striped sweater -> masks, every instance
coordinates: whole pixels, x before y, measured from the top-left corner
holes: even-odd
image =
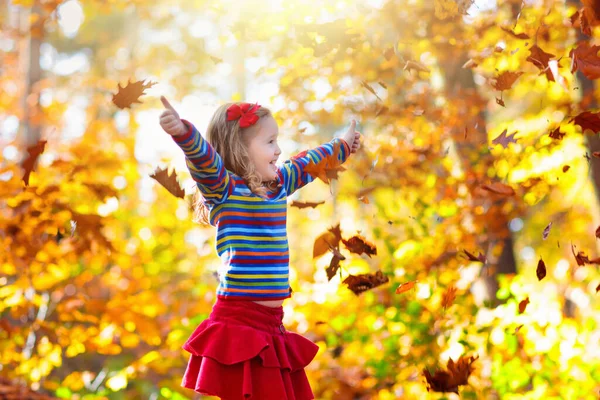
[[[279,187],[274,191],[268,192],[268,198],[264,198],[252,193],[242,178],[225,169],[221,158],[211,145],[206,141],[191,123],[184,121],[189,129],[184,135],[172,137],[186,155],[186,164],[193,178],[204,197],[209,210],[210,222],[216,229],[216,250],[222,262],[217,293],[218,299],[253,300],[278,300],[289,298],[291,293],[289,281],[289,251],[286,227],[287,203],[286,197],[313,180],[313,177],[304,171],[304,167],[312,160],[317,163],[328,155],[332,155],[336,141],[341,143],[338,159],[343,162],[349,157],[350,149],[345,140],[337,139],[311,150],[305,151],[286,161],[278,169]]]

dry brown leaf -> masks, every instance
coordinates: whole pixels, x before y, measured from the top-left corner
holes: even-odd
[[[541,257],[536,268],[536,275],[539,281],[541,281],[546,275],[546,267],[545,263]]]
[[[307,208],[315,208],[320,205],[325,203],[325,201],[315,202],[305,202],[295,201],[296,200],[292,201],[290,206],[292,207],[296,207],[300,209]]]
[[[396,294],[400,294],[408,291],[414,288],[416,283],[416,281],[409,281],[411,282],[406,282],[402,284],[399,285],[395,292]]]
[[[146,81],[137,81],[132,83],[128,80],[127,86],[122,87],[118,83],[118,90],[117,94],[113,95],[112,101],[118,108],[122,109],[127,108],[131,108],[132,103],[137,103],[141,104],[140,97],[145,94],[144,91],[149,88],[156,84],[156,82],[150,82],[146,84],[144,82]]]
[[[499,76],[492,80],[491,85],[497,90],[502,91],[506,90],[511,89],[516,80],[524,73],[520,72],[504,71]]]
[[[26,149],[29,154],[28,157],[22,162],[22,166],[25,172],[22,179],[27,187],[29,184],[29,179],[30,175],[34,168],[38,158],[40,154],[44,152],[47,141],[45,140],[39,140],[38,143]]]
[[[364,253],[370,257],[377,254],[377,250],[375,245],[369,242],[363,237],[359,235],[356,235],[347,240],[342,239],[342,241],[348,250],[353,253],[360,255]]]
[[[494,183],[481,185],[481,188],[488,191],[499,195],[506,196],[511,196],[515,195],[515,192],[513,188],[507,185],[497,182]]]
[[[435,371],[433,377],[430,372],[426,369],[423,370],[423,375],[425,376],[427,384],[427,390],[437,392],[452,392],[458,394],[458,387],[464,385],[468,385],[468,378],[474,369],[472,365],[473,363],[479,357],[475,356],[466,357],[461,356],[456,363],[450,358],[447,364],[447,370],[441,370]]]
[[[527,306],[529,303],[529,297],[526,298],[520,302],[518,307],[519,309],[519,313],[521,313],[522,314],[525,310]]]
[[[343,281],[354,294],[358,296],[359,294],[363,292],[379,286],[388,282],[389,281],[389,277],[383,274],[379,269],[376,273],[365,274],[355,275],[350,275]]]
[[[162,168],[157,168],[154,173],[149,176],[154,179],[159,183],[173,195],[176,197],[183,199],[185,195],[185,191],[181,187],[177,179],[177,176],[175,170],[170,174],[167,168],[161,169]]]

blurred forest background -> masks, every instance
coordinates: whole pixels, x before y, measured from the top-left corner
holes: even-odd
[[[191,222],[190,199],[194,189],[180,151],[159,128],[160,94],[170,99],[181,115],[203,130],[216,106],[228,100],[245,100],[271,107],[279,123],[284,157],[325,142],[346,129],[351,118],[359,119],[364,145],[330,186],[318,181],[293,196],[296,202],[324,202],[316,207],[289,207],[292,297],[285,302],[286,326],[318,343],[320,351],[307,370],[317,399],[458,399],[498,399],[598,399],[600,388],[600,126],[595,81],[600,75],[599,46],[600,2],[563,0],[350,0],[328,1],[298,0],[247,1],[227,0],[2,0],[0,8],[0,391],[20,384],[51,396],[71,399],[199,399],[179,386],[188,356],[180,347],[212,307],[219,263],[214,250],[214,230]],[[330,280],[326,271],[334,255],[319,248],[319,239],[338,223],[344,240],[358,233],[378,250],[373,255],[357,254],[340,245],[341,268]],[[175,169],[186,194],[183,200],[172,195],[149,176],[158,167]],[[373,274],[380,270],[390,281],[355,295],[343,281],[350,275]],[[146,85],[137,102],[119,107],[111,100],[121,89],[140,81]],[[439,373],[461,358],[478,357],[461,377]],[[437,382],[426,382],[424,369],[431,372]]]

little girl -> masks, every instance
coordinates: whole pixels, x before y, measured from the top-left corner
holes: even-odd
[[[165,110],[160,117],[160,124],[185,153],[187,165],[201,194],[205,220],[216,227],[216,250],[222,261],[216,302],[208,319],[202,322],[182,347],[191,354],[182,382],[183,387],[226,400],[250,399],[267,400],[308,400],[314,398],[304,369],[316,355],[319,346],[297,333],[288,332],[283,325],[283,301],[291,296],[289,281],[289,253],[286,228],[287,197],[314,179],[303,170],[311,160],[316,163],[334,152],[334,145],[339,144],[338,158],[342,163],[359,148],[360,133],[355,130],[355,120],[341,139],[335,139],[315,149],[303,152],[278,166],[277,162],[281,151],[278,145],[278,125],[268,109],[257,104],[242,103],[224,104],[217,109],[208,126],[205,140],[191,123],[182,119],[166,99],[161,97]]]

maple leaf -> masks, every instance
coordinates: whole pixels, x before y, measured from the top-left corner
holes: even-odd
[[[600,46],[596,45],[590,46],[588,42],[584,41],[579,44],[577,48],[571,50],[569,54],[572,60],[571,65],[571,72],[574,73],[579,70],[588,78],[593,80],[594,79],[600,78],[600,59],[598,56],[598,51],[600,50]]]
[[[113,95],[112,101],[115,105],[121,109],[130,108],[133,103],[143,103],[138,99],[145,94],[144,91],[149,88],[156,84],[156,82],[150,82],[147,84],[143,83],[146,81],[138,81],[131,83],[129,79],[127,86],[122,87],[118,83],[118,90],[117,94]]]
[[[569,122],[573,122],[578,125],[582,128],[582,133],[589,129],[595,133],[600,132],[600,113],[596,113],[585,111],[572,118]]]
[[[433,377],[430,372],[426,369],[423,370],[423,375],[425,376],[427,384],[427,390],[437,392],[452,392],[458,394],[458,387],[464,385],[468,385],[468,378],[474,369],[472,365],[475,360],[477,360],[478,356],[473,356],[467,357],[461,356],[457,362],[454,362],[450,357],[447,363],[447,370],[441,370],[435,371]]]
[[[542,258],[540,258],[536,270],[536,275],[539,281],[541,281],[546,275],[546,266]]]
[[[161,169],[157,168],[154,173],[149,176],[154,179],[170,192],[173,196],[180,198],[184,198],[185,192],[181,187],[177,179],[177,176],[174,170],[170,175],[167,168]]]
[[[389,277],[383,274],[381,270],[379,270],[375,273],[364,274],[354,275],[350,275],[344,279],[343,283],[347,285],[350,290],[357,296],[361,293],[389,282]]]
[[[543,239],[546,240],[548,238],[552,224],[552,222],[550,222],[546,227],[543,232]]]
[[[363,253],[367,254],[370,257],[377,254],[377,250],[375,245],[366,241],[366,239],[359,235],[356,235],[347,240],[342,239],[342,241],[348,250],[353,253],[360,255]]]
[[[519,313],[522,314],[525,310],[530,301],[529,302],[529,297],[527,297],[519,303],[518,307],[519,309]]]
[[[511,196],[515,195],[515,192],[513,188],[507,185],[497,182],[494,183],[481,185],[481,188],[488,191],[499,195],[506,196]]]
[[[518,34],[514,33],[514,31],[508,28],[502,27],[501,28],[502,30],[510,34],[514,37],[520,39],[527,39],[531,38],[525,33],[520,33]]]
[[[338,173],[345,170],[341,165],[341,162],[338,158],[340,147],[340,143],[336,142],[334,146],[333,154],[326,157],[317,163],[315,164],[312,159],[303,170],[310,175],[314,178],[320,178],[324,183],[329,184],[331,179],[337,179]]]
[[[30,185],[29,184],[29,179],[30,175],[33,170],[37,160],[40,154],[44,152],[47,141],[45,140],[41,140],[36,144],[27,148],[27,152],[29,153],[28,157],[23,161],[22,166],[24,170],[24,174],[22,179],[26,186]]]
[[[496,145],[499,144],[505,149],[507,148],[509,143],[516,143],[516,139],[513,137],[517,134],[517,130],[511,134],[507,136],[506,133],[507,133],[507,129],[505,129],[498,137],[493,140],[492,139],[492,144]]]
[[[491,81],[492,86],[497,90],[502,91],[506,90],[511,89],[514,83],[524,72],[520,72],[504,71],[497,77]]]
[[[578,15],[581,31],[588,36],[592,36],[592,27],[600,25],[600,2],[597,0],[582,0],[584,7],[580,10]]]
[[[534,45],[529,49],[530,53],[526,60],[531,62],[543,72],[545,72],[548,81],[555,81],[554,77],[550,69],[549,64],[550,59],[555,57],[555,55],[548,53],[544,52],[538,45]]]
[[[414,288],[416,281],[411,281],[399,285],[395,292],[396,294],[400,294],[408,291]]]
[[[456,297],[456,293],[457,289],[456,288],[451,286],[446,290],[442,296],[441,304],[444,309],[447,308],[452,305]]]
[[[560,131],[560,127],[557,127],[556,129],[549,133],[549,136],[554,139],[561,140],[564,138],[565,134],[565,133]]]
[[[289,206],[294,207],[296,207],[301,209],[306,208],[315,208],[320,205],[325,203],[325,201],[315,202],[308,202],[292,201],[291,205]]]
[[[470,261],[483,262],[481,263],[485,264],[487,263],[487,259],[485,255],[484,255],[481,251],[477,257],[475,256],[471,253],[466,250],[463,250],[464,252],[467,256]]]

